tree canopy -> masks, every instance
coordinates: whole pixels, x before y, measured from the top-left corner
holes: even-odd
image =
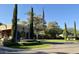
[[[60,28],[57,22],[49,22],[47,28],[46,34],[47,34],[51,36],[56,38],[57,35],[61,34],[63,30]]]

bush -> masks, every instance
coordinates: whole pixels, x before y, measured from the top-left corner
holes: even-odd
[[[13,43],[11,40],[7,40],[6,43],[4,40],[3,45],[6,46],[13,46],[14,45],[19,46],[21,45],[17,43]]]

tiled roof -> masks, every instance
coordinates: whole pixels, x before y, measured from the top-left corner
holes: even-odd
[[[12,25],[11,24],[5,25],[6,24],[0,26],[0,31],[10,29],[12,29]],[[28,27],[28,23],[25,21],[18,21],[18,24],[17,22],[18,26],[22,26],[20,27],[25,26],[27,29]]]
[[[11,29],[12,27],[12,25],[1,25],[0,28],[0,32],[2,30]]]

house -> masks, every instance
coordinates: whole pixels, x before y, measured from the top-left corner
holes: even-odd
[[[0,28],[0,38],[5,36],[5,35],[9,36],[11,32],[11,25],[1,25]]]
[[[3,38],[5,36],[9,36],[7,37],[11,36],[12,24],[4,25],[4,24],[0,26],[0,38]],[[29,36],[29,26],[27,22],[25,21],[18,21],[17,25],[18,23],[17,28],[17,30],[20,34],[23,30],[26,34],[27,39]]]
[[[74,34],[68,34],[67,39],[68,40],[76,40],[76,36],[75,38]],[[59,36],[64,38],[64,36],[65,35],[61,34]]]

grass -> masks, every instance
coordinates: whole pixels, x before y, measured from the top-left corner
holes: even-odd
[[[62,42],[79,42],[78,40],[73,41],[75,40],[65,40],[61,39],[63,40],[55,39],[42,39],[44,40],[40,40],[40,42],[19,42],[19,45],[10,45],[10,43],[8,47],[15,48],[25,49],[29,49],[42,48],[48,48],[52,45],[50,44],[45,44],[42,42],[50,42],[48,43],[55,42],[59,42],[57,43]]]
[[[30,49],[41,48],[47,48],[51,46],[52,45],[46,44],[40,44],[42,45],[38,45],[28,46],[30,45],[26,46],[10,46],[11,48],[15,48],[26,49]]]
[[[9,45],[6,47],[16,48],[25,49],[29,49],[42,48],[47,48],[51,46],[50,44],[44,44],[41,42],[20,42],[16,45]]]
[[[49,40],[45,40],[45,42],[79,42],[79,40],[68,40],[60,39],[62,40],[58,39],[47,39]]]
[[[66,42],[66,40],[61,40],[55,39],[57,40],[50,39],[52,40],[44,40],[47,42]]]

